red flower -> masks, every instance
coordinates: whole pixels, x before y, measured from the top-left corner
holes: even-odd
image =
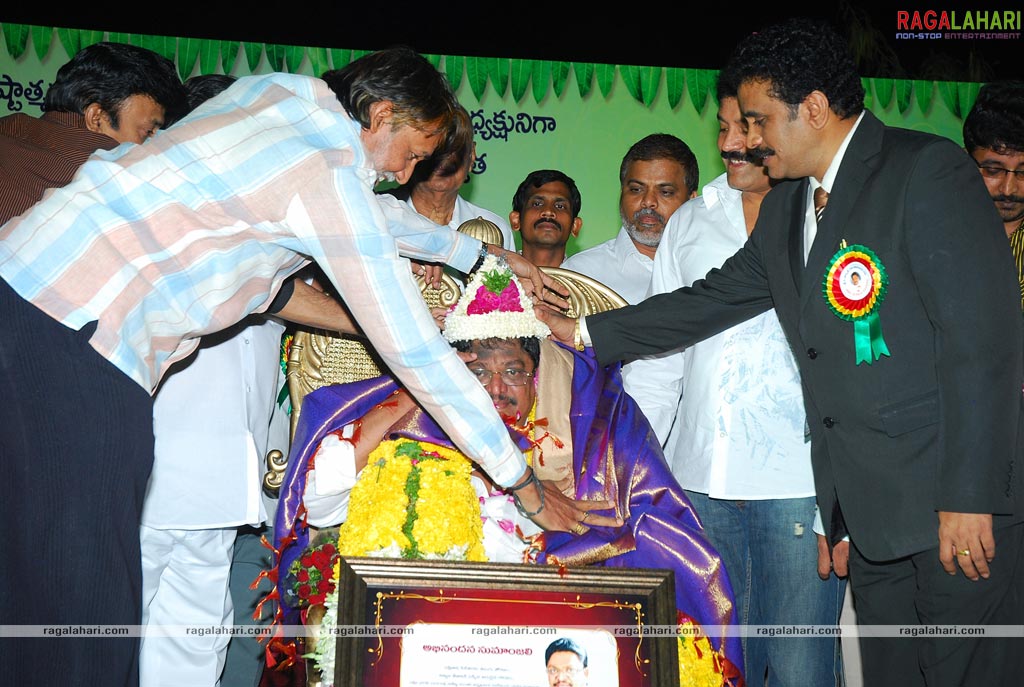
[[[312,591],[311,586],[307,584],[303,584],[298,586],[298,594],[301,599],[308,599]]]
[[[305,569],[301,569],[297,575],[297,580],[302,583],[309,582],[309,572]]]
[[[313,565],[319,570],[324,571],[331,567],[331,555],[321,549],[313,552],[311,556]]]
[[[317,590],[321,593],[326,594],[330,592],[332,588],[331,580],[327,579],[322,579],[317,585]]]

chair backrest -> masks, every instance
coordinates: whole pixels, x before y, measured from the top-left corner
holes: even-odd
[[[622,307],[628,304],[625,300],[611,288],[588,276],[568,269],[547,267],[540,267],[544,272],[569,290],[569,309],[566,313],[571,317],[579,317]]]

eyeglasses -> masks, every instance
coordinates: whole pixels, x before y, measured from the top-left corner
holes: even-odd
[[[481,368],[470,368],[470,371],[482,385],[487,386],[490,382],[495,374],[500,375],[501,382],[508,386],[522,386],[528,384],[530,379],[533,377],[533,373],[524,370],[512,369],[505,370],[500,373]]]
[[[549,677],[565,676],[568,677],[575,677],[583,672],[584,668],[570,667],[563,668],[551,667],[547,667],[547,673]]]
[[[1024,181],[1024,169],[1011,170],[1000,166],[983,165],[978,164],[979,171],[984,177],[995,180],[1004,180],[1008,174],[1013,174],[1018,181]]]

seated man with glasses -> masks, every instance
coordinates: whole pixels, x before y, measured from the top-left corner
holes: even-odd
[[[732,589],[718,554],[709,543],[687,497],[668,468],[655,435],[635,402],[623,392],[619,364],[601,368],[589,351],[578,351],[550,340],[548,327],[535,318],[532,304],[503,260],[487,257],[443,322],[443,332],[484,387],[547,493],[556,489],[580,502],[614,503],[614,510],[587,510],[572,532],[537,530],[511,489],[502,491],[462,455],[406,390],[389,377],[323,387],[305,396],[292,448],[277,516],[275,548],[279,551],[279,592],[286,608],[295,601],[287,573],[308,542],[307,524],[318,528],[341,524],[337,549],[342,555],[473,560],[577,566],[588,565],[673,569],[680,621],[705,627],[735,624]],[[742,678],[738,636],[718,638],[687,656],[694,669],[726,674],[729,686]]]

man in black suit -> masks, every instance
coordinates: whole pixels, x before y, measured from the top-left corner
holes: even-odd
[[[702,281],[629,307],[576,321],[542,310],[556,338],[581,348],[591,342],[601,363],[689,345],[774,306],[799,361],[810,430],[817,499],[833,541],[850,533],[849,572],[859,624],[883,631],[860,639],[865,685],[997,685],[1020,673],[1023,652],[1007,638],[991,638],[1000,624],[1022,624],[1024,510],[1020,459],[1024,338],[1015,271],[1000,220],[971,159],[951,140],[886,126],[863,108],[864,92],[852,58],[843,40],[827,25],[797,18],[752,34],[737,47],[728,67],[738,75],[740,106],[748,126],[748,148],[761,154],[770,177],[781,180],[764,199],[755,231],[743,248]],[[939,637],[919,625],[986,625],[989,637]],[[818,186],[828,193],[823,215],[816,219]]]

